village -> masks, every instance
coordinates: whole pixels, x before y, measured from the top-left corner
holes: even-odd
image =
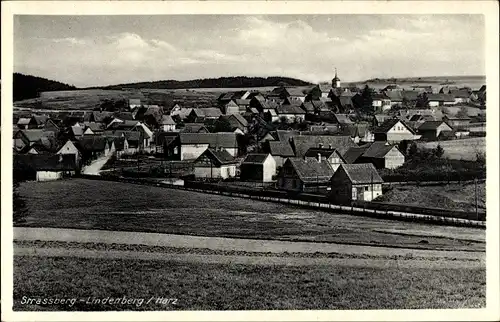
[[[444,85],[437,89],[430,86],[414,86],[407,88],[397,85],[389,85],[380,90],[343,86],[335,68],[335,75],[330,83],[306,87],[292,87],[280,86],[269,92],[242,90],[220,93],[212,107],[194,105],[186,107],[172,101],[171,106],[153,104],[139,92],[114,111],[99,108],[86,112],[35,113],[14,116],[13,146],[14,150],[14,171],[29,180],[42,181],[60,179],[81,174],[93,174],[158,178],[182,185],[187,181],[229,182],[246,186],[300,193],[314,193],[328,196],[335,203],[348,204],[352,201],[371,201],[383,195],[384,178],[380,175],[403,166],[411,150],[428,142],[447,142],[486,135],[486,86],[476,89]],[[439,144],[440,155],[446,152]]]

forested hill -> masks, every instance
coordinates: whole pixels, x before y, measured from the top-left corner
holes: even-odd
[[[17,73],[14,73],[13,78],[13,100],[16,101],[33,98],[39,97],[39,92],[50,91],[54,91],[73,90],[77,88],[74,86],[51,80],[39,77]]]
[[[257,87],[280,86],[280,85],[291,86],[306,86],[312,84],[298,79],[283,77],[269,77],[265,78],[259,77],[248,77],[240,76],[238,77],[226,77],[216,78],[200,79],[184,81],[169,80],[148,82],[133,83],[113,85],[93,88],[108,89],[138,88],[161,89],[173,89],[196,88],[234,88]]]

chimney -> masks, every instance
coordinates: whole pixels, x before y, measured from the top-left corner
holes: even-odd
[[[318,153],[317,155],[318,163],[321,163],[322,160],[321,153]]]

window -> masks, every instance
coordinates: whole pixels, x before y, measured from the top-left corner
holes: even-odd
[[[368,185],[367,187],[366,185],[364,188],[364,191],[368,191],[369,189]]]

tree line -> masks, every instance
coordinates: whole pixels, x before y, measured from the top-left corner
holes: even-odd
[[[35,98],[39,97],[41,92],[48,91],[54,91],[73,90],[77,89],[75,86],[62,83],[44,78],[21,74],[19,73],[14,73],[13,78],[13,101],[17,101],[27,99]]]

